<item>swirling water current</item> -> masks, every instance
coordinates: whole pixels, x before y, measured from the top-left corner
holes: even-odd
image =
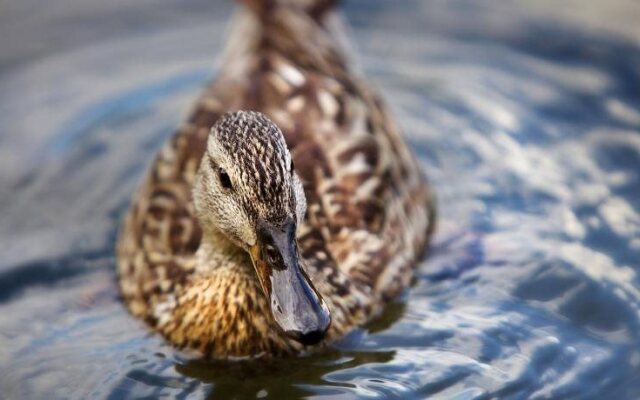
[[[382,317],[318,355],[270,362],[204,363],[183,358],[128,315],[120,301],[115,282],[113,246],[119,220],[150,159],[177,127],[204,84],[213,77],[232,4],[210,0],[19,1],[0,3],[0,397],[9,399],[68,398],[298,398],[439,398],[448,399],[603,398],[632,399],[640,397],[640,23],[640,4],[636,1],[400,1],[351,0],[342,7],[359,68],[384,96],[432,182],[439,199],[439,222],[429,256],[419,265],[414,286],[388,308]]]

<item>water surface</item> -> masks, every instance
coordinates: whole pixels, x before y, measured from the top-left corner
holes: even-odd
[[[640,30],[640,4],[634,1],[551,2],[451,1],[350,1],[343,7],[360,68],[385,97],[438,193],[440,218],[430,255],[420,266],[414,286],[379,319],[316,356],[262,363],[201,363],[180,356],[126,313],[118,298],[115,282],[113,247],[117,225],[150,159],[177,127],[204,83],[215,75],[217,57],[232,6],[207,0],[142,0],[136,1],[60,0],[55,2],[23,1],[0,4],[0,386],[6,398],[134,398],[163,396],[185,398],[292,398],[304,396],[354,398],[638,398],[640,394]]]

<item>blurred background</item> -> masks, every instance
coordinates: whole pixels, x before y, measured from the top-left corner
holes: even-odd
[[[166,396],[186,398],[293,398],[307,396],[353,398],[636,398],[640,397],[640,19],[640,2],[635,0],[499,1],[346,0],[342,7],[358,70],[382,93],[429,176],[439,199],[440,222],[429,257],[420,265],[415,285],[377,320],[319,355],[270,363],[202,363],[184,359],[127,314],[117,295],[113,249],[117,225],[148,163],[165,140],[172,135],[205,83],[214,77],[226,27],[235,6],[230,0],[49,0],[0,0],[0,387],[5,398],[133,398]]]

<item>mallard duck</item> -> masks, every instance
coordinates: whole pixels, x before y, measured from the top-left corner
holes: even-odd
[[[432,194],[416,161],[379,98],[351,72],[331,27],[333,2],[328,0],[243,0],[217,79],[204,91],[186,122],[160,152],[132,202],[120,231],[117,246],[117,266],[122,297],[130,312],[143,320],[179,349],[187,349],[208,358],[275,356],[305,352],[331,342],[379,314],[386,303],[409,285],[415,266],[427,244],[435,220]]]

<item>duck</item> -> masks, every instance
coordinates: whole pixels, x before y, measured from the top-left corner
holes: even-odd
[[[216,77],[203,91],[185,122],[159,151],[133,198],[120,226],[116,245],[117,273],[121,297],[128,310],[175,347],[209,359],[276,357],[308,353],[329,345],[379,315],[386,305],[410,285],[417,264],[421,261],[435,226],[435,201],[429,182],[380,97],[354,72],[346,55],[350,52],[341,38],[335,0],[240,0]]]

